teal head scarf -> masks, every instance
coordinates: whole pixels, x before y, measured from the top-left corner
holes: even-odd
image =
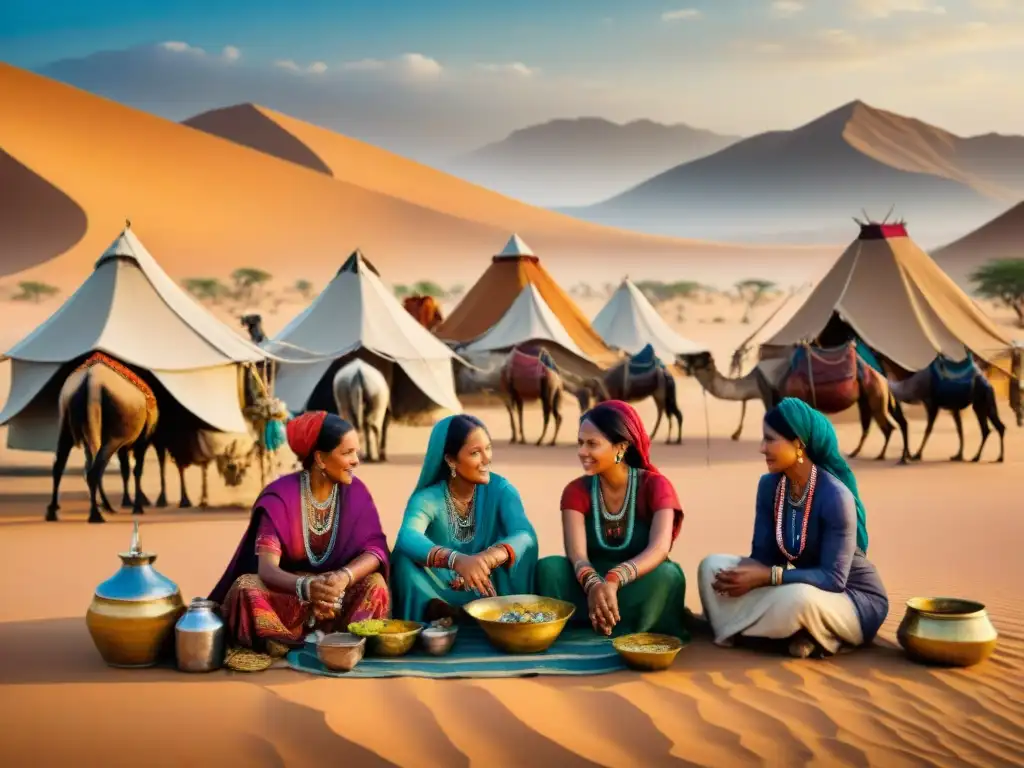
[[[855,477],[848,463],[841,454],[835,429],[827,417],[801,400],[794,398],[785,398],[765,416],[765,421],[786,437],[794,436],[802,441],[812,462],[838,479],[850,492],[855,500],[857,516],[857,547],[866,554],[868,546],[865,509],[860,498]],[[781,418],[789,428],[781,430],[776,428],[777,418]]]
[[[435,424],[431,431],[419,478],[413,493],[433,485],[441,481],[447,468],[444,459],[444,449],[450,425],[455,415],[444,418]]]

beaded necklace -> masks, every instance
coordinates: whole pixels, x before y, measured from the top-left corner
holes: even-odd
[[[783,475],[780,479],[776,489],[775,504],[775,531],[777,547],[790,563],[799,558],[806,546],[806,536],[816,483],[818,471],[817,466],[812,466],[809,480],[802,496],[803,504],[803,517],[797,554],[791,554],[786,548],[783,535],[783,519],[789,494],[788,479]],[[799,509],[799,501],[796,505],[790,500],[795,509]]]
[[[448,516],[449,527],[453,537],[457,542],[464,543],[470,541],[475,537],[476,530],[475,509],[475,487],[467,507],[465,516],[459,515],[455,501],[447,481],[444,485],[444,495]]]
[[[339,526],[334,524],[339,504],[339,497],[337,485],[333,489],[328,501],[323,503],[317,502],[311,491],[308,473],[303,473],[301,496],[303,540],[306,554],[309,561],[313,567],[318,567],[327,561],[332,552],[335,545]],[[311,531],[322,536],[330,527],[331,531],[331,537],[327,546],[321,556],[316,556],[312,548],[310,535]],[[325,520],[318,524],[314,510],[325,506],[331,504],[331,508]]]
[[[611,551],[619,551],[625,549],[631,541],[634,529],[635,519],[636,493],[639,475],[634,467],[628,467],[626,490],[621,508],[617,513],[610,513],[606,506],[598,475],[593,476],[591,482],[591,501],[594,532],[598,543],[604,548]],[[604,522],[614,523],[608,530],[617,538],[622,535],[621,543],[615,545],[609,544],[605,535]]]

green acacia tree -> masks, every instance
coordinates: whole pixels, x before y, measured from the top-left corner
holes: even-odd
[[[272,274],[260,269],[251,267],[245,267],[234,270],[231,276],[234,286],[234,293],[236,298],[247,301],[253,300],[260,288],[272,279]]]
[[[744,313],[741,319],[742,323],[746,324],[750,323],[750,313],[758,306],[767,301],[776,285],[773,281],[755,278],[738,281],[735,285],[738,294],[745,305]]]
[[[1003,304],[1015,312],[1018,327],[1024,328],[1024,258],[995,260],[978,268],[970,277],[971,281],[977,284],[976,294]]]
[[[23,281],[18,284],[19,292],[12,296],[12,300],[23,301],[30,301],[34,303],[39,303],[57,294],[59,291],[58,287],[39,281]]]
[[[313,289],[312,283],[305,279],[300,279],[295,282],[294,288],[304,300],[310,299],[312,295]]]
[[[203,277],[201,278],[188,278],[183,281],[183,285],[186,291],[199,301],[213,303],[219,303],[228,292],[227,288],[216,278]]]
[[[417,294],[434,297],[435,298],[441,298],[445,296],[445,291],[441,286],[434,282],[430,281],[419,281],[412,286],[412,291]]]

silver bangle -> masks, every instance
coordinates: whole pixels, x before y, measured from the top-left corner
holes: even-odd
[[[453,549],[449,556],[447,565],[449,570],[454,570],[454,566],[459,553]]]
[[[352,571],[348,566],[343,566],[340,570],[348,575],[349,579],[349,583],[350,585],[354,584],[356,580]]]

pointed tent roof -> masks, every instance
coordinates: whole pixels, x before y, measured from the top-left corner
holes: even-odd
[[[862,223],[858,238],[852,242],[785,325],[763,342],[767,346],[788,346],[815,339],[836,312],[867,344],[906,370],[919,370],[929,365],[938,353],[957,360],[964,358],[966,349],[985,360],[1006,352],[1012,343],[968,296],[909,236],[904,224]]]
[[[436,331],[438,338],[451,342],[464,343],[479,339],[506,314],[527,285],[533,285],[544,302],[578,348],[596,365],[603,368],[614,364],[619,356],[610,350],[569,295],[556,283],[527,244],[517,235],[513,235],[503,252],[493,257],[489,267]]]
[[[559,320],[533,284],[527,284],[500,320],[482,336],[464,347],[466,352],[483,352],[504,350],[533,341],[544,341],[556,343],[575,355],[585,360],[590,360],[569,335]]]
[[[681,336],[670,327],[638,287],[627,276],[592,321],[593,328],[610,347],[620,349],[630,354],[636,354],[648,344],[653,345],[656,354],[669,364],[675,361],[676,356],[703,353],[707,348]]]
[[[183,371],[237,363],[262,361],[268,357],[264,351],[231,329],[201,306],[167,275],[131,229],[130,223],[99,258],[92,273],[52,316],[6,353],[6,357],[27,362],[66,362],[92,351],[103,351],[125,362],[153,371]]]
[[[455,392],[452,364],[455,354],[413,318],[402,306],[361,251],[357,250],[351,254],[332,280],[305,310],[296,317],[274,338],[264,345],[295,362],[302,362],[304,357],[315,362],[298,365],[283,363],[275,387],[276,392],[294,411],[303,408],[317,384],[335,360],[359,349],[365,349],[400,366],[422,393],[439,406],[458,412],[462,409]]]

